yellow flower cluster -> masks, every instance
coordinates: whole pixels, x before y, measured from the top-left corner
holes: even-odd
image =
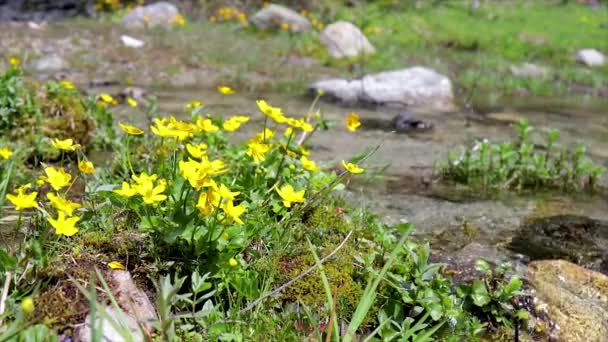
[[[373,34],[377,35],[383,32],[381,28],[377,26],[372,26],[374,27],[367,27],[365,30],[366,33],[369,34]]]
[[[158,178],[156,174],[149,175],[144,172],[139,175],[132,175],[133,183],[123,182],[121,188],[113,191],[119,195],[128,198],[136,195],[140,195],[146,204],[155,204],[163,201],[168,197],[163,194],[166,189],[166,181],[163,179],[156,179]]]
[[[182,14],[178,13],[176,16],[168,20],[169,24],[180,26],[184,26],[186,22],[185,18]]]
[[[211,16],[209,19],[211,23],[231,21],[234,20],[240,22],[242,26],[247,27],[249,26],[249,22],[248,22],[246,14],[238,9],[233,7],[221,7],[216,10],[215,15]]]
[[[194,134],[199,132],[212,133],[219,131],[219,127],[214,124],[211,119],[207,118],[198,117],[195,123],[187,122],[179,120],[173,117],[158,119],[154,120],[155,125],[150,126],[151,131],[157,135],[166,138],[175,138],[179,141],[183,141],[191,138]]]
[[[300,11],[300,15],[301,15],[308,18],[314,28],[320,31],[321,30],[324,28],[324,24],[315,17],[313,13],[310,12],[305,10],[301,10],[303,11]]]

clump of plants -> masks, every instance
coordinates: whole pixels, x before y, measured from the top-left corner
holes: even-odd
[[[523,120],[514,127],[518,134],[516,141],[492,142],[487,140],[477,141],[471,146],[450,153],[447,162],[439,164],[439,176],[444,180],[456,182],[487,191],[497,189],[525,190],[530,189],[556,189],[564,191],[591,191],[596,189],[599,179],[605,171],[604,167],[595,163],[585,154],[586,150],[583,145],[579,145],[574,149],[568,149],[557,145],[559,131],[554,129],[549,132],[544,145],[537,145],[532,142],[531,135],[533,128],[527,120]]]

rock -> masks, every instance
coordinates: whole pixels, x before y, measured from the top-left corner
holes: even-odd
[[[510,66],[510,70],[513,75],[519,77],[546,77],[549,73],[549,69],[532,63],[523,63],[519,65],[514,65]]]
[[[604,54],[599,51],[595,49],[581,49],[576,52],[576,61],[590,67],[595,67],[602,66],[607,63],[607,58]]]
[[[32,64],[32,68],[36,71],[42,73],[51,72],[55,72],[68,69],[69,67],[68,62],[58,55],[54,54],[51,54],[34,61]]]
[[[140,48],[144,46],[145,42],[141,40],[125,35],[121,35],[120,39],[125,46],[132,48]]]
[[[138,101],[142,101],[146,99],[147,93],[143,88],[132,86],[130,86],[125,88],[120,92],[118,97],[119,97],[124,100],[128,97],[130,97]]]
[[[120,306],[125,312],[134,317],[145,325],[149,325],[153,321],[157,319],[154,307],[145,293],[135,285],[129,271],[115,270],[109,273],[109,282],[112,286],[115,298]]]
[[[144,336],[138,325],[136,320],[132,317],[110,306],[104,308],[100,306],[97,310],[105,310],[106,315],[97,314],[95,321],[96,327],[100,327],[101,335],[101,341],[112,342],[119,342],[128,340],[135,341],[144,341]],[[90,314],[86,318],[84,324],[77,328],[74,334],[74,341],[87,342],[92,341],[91,324],[92,318]],[[121,334],[120,330],[126,330],[130,332],[129,336],[130,338]],[[117,325],[121,329],[116,329]]]
[[[530,219],[522,225],[520,229],[512,239],[509,248],[514,251],[528,256],[532,260],[564,259],[599,272],[608,273],[608,222],[575,215],[558,215],[554,216]]]
[[[397,115],[392,119],[391,124],[392,128],[398,133],[423,132],[425,132],[433,129],[433,124],[424,121],[420,119],[415,118],[414,115],[408,112],[402,112]]]
[[[603,274],[589,270],[563,260],[546,260],[529,263],[527,278],[535,289],[535,294],[543,303],[539,306],[545,306],[551,319],[555,321],[559,327],[559,341],[605,341],[608,334],[608,277]]]
[[[308,31],[312,28],[311,24],[307,18],[288,8],[277,4],[270,4],[259,11],[250,18],[250,21],[256,26],[263,29],[276,28],[280,28],[282,24],[288,24],[291,31],[296,32],[304,32]]]
[[[162,26],[166,27],[170,25],[171,20],[175,18],[179,13],[178,8],[174,5],[165,1],[162,1],[143,6],[139,6],[133,9],[123,17],[122,24],[126,27],[131,29],[136,28]]]
[[[513,112],[491,112],[493,113],[489,113],[485,114],[485,118],[491,121],[493,121],[499,123],[504,123],[511,124],[518,123],[521,121],[526,119],[526,117],[521,114]]]
[[[425,67],[417,66],[416,67],[367,75],[358,80],[332,79],[319,81],[310,85],[309,89],[315,94],[319,91],[323,91],[323,97],[331,99],[346,105],[362,104],[367,105],[383,105],[399,107],[406,107],[410,106],[428,108],[435,110],[450,111],[454,109],[452,83],[446,76],[442,75],[431,69]]]
[[[89,16],[93,14],[95,2],[94,0],[63,0],[43,1],[21,0],[0,0],[0,21],[33,21],[37,22],[46,21],[52,21],[82,15]]]
[[[371,54],[375,52],[374,48],[359,28],[349,22],[343,21],[339,21],[329,25],[321,32],[320,39],[323,44],[327,47],[329,55],[334,58],[355,57],[362,53]]]

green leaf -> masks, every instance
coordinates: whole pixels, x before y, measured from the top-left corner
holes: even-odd
[[[503,294],[509,298],[517,294],[519,290],[523,284],[523,282],[519,277],[515,276],[513,276],[510,280],[508,284],[504,287],[503,292]]]
[[[490,303],[491,299],[488,293],[486,286],[484,282],[480,280],[474,280],[471,290],[471,296],[473,303],[477,306],[482,307]]]

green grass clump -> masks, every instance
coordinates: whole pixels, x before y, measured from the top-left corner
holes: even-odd
[[[477,141],[473,146],[464,148],[461,152],[451,152],[447,161],[439,166],[439,174],[442,179],[468,185],[485,190],[502,189],[515,189],[519,190],[534,189],[556,189],[564,191],[570,191],[595,190],[598,180],[605,171],[604,167],[595,163],[585,155],[585,147],[580,145],[572,151],[555,145],[559,136],[559,131],[553,130],[547,135],[546,146],[536,146],[530,139],[533,129],[525,119],[516,126],[518,137],[514,142],[510,141],[503,142]]]

